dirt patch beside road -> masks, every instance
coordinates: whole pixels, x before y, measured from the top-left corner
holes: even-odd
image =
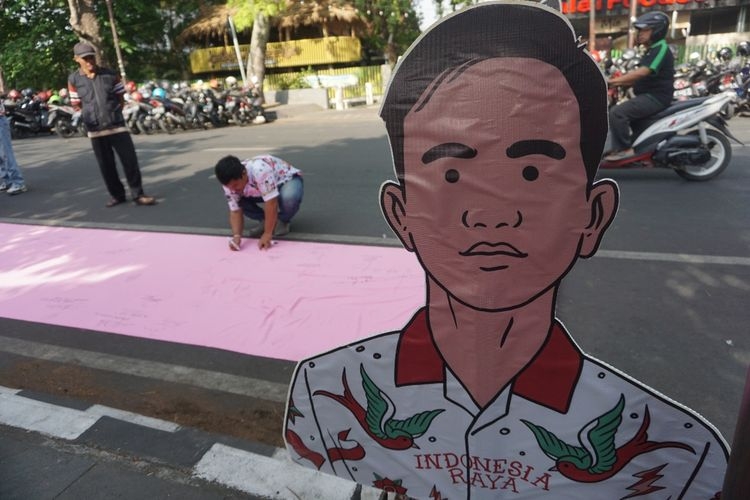
[[[103,405],[173,422],[183,426],[197,428],[208,432],[226,435],[283,448],[282,431],[284,405],[259,399],[200,388],[190,385],[165,382],[142,377],[126,375],[78,366],[8,355],[0,359],[0,385]]]

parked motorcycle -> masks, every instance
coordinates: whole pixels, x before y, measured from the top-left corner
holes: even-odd
[[[716,52],[714,60],[704,59],[697,53],[692,53],[687,62],[676,68],[674,84],[674,100],[682,100],[703,97],[732,90],[739,95],[740,94],[738,81],[735,77],[741,68],[740,60],[734,57],[733,51],[728,47],[723,47]],[[728,119],[736,114],[735,102],[728,102],[722,110],[723,116]]]
[[[158,86],[152,91],[150,103],[153,107],[152,113],[152,117],[156,122],[160,129],[172,135],[178,127],[187,130],[187,122],[182,104],[176,99],[170,99],[167,94],[166,90]]]
[[[128,128],[132,134],[138,134],[143,133],[149,135],[155,132],[159,127],[152,115],[153,107],[148,100],[144,98],[141,92],[137,91],[130,94],[123,108],[123,117]]]
[[[732,152],[729,138],[742,144],[729,130],[721,111],[730,103],[736,101],[736,94],[731,91],[709,97],[692,99],[676,103],[663,111],[647,119],[632,123],[635,155],[614,161],[604,160],[599,167],[603,169],[656,167],[661,168],[670,168],[683,178],[693,181],[705,181],[715,177],[725,170],[731,160]]]
[[[86,130],[81,117],[82,115],[80,110],[76,111],[72,106],[51,104],[49,107],[48,127],[53,130],[62,138],[69,138],[86,135]]]
[[[185,117],[188,128],[195,129],[207,129],[210,124],[210,118],[204,112],[204,106],[200,102],[197,94],[186,87],[181,89],[174,100],[181,104]]]
[[[22,98],[19,102],[6,103],[6,112],[13,137],[21,137],[43,133],[50,133],[51,130],[48,124],[48,110],[45,102],[41,99],[35,96],[32,89],[25,89],[21,92]]]

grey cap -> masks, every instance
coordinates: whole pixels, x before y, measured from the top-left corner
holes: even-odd
[[[84,57],[96,54],[95,50],[92,45],[82,42],[78,42],[74,47],[74,55],[77,57]]]

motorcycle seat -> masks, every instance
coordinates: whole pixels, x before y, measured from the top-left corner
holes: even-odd
[[[693,98],[682,101],[679,101],[671,105],[657,114],[649,116],[648,119],[654,121],[665,117],[675,113],[682,110],[687,109],[698,106],[704,102],[712,96],[707,96],[705,97]]]

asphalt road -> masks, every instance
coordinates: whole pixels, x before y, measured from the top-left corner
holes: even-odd
[[[563,284],[558,303],[558,314],[583,349],[705,415],[731,442],[750,355],[750,312],[750,147],[734,147],[732,164],[719,178],[703,183],[687,182],[668,170],[607,171],[603,174],[618,181],[621,192],[621,208],[596,257],[579,263]],[[396,241],[379,212],[378,187],[393,176],[385,130],[374,108],[342,111],[278,110],[279,120],[265,125],[185,133],[135,137],[147,192],[159,198],[159,207],[103,207],[107,198],[87,139],[32,138],[16,141],[14,146],[30,187],[29,193],[10,199],[0,198],[0,221],[212,234],[226,234],[226,206],[211,168],[225,153],[244,157],[267,151],[282,157],[305,171],[305,202],[293,225],[292,239],[395,245]],[[750,119],[735,118],[729,127],[750,145]],[[148,357],[148,347],[129,346],[128,355]],[[283,374],[272,377],[281,384],[289,369],[282,365]],[[12,325],[18,337],[30,326]],[[46,340],[54,343],[54,331],[45,331]],[[205,351],[206,360],[216,354]]]

